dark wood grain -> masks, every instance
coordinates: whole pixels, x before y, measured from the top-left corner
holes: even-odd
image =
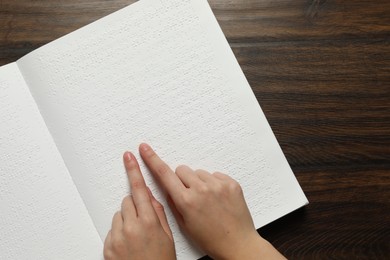
[[[390,0],[371,1],[367,0],[210,0],[211,5],[280,143],[283,150],[311,204],[261,229],[260,233],[269,240],[290,259],[390,259],[390,25]],[[0,65],[12,62],[40,46],[133,2],[122,0],[67,1],[27,0],[0,0]]]

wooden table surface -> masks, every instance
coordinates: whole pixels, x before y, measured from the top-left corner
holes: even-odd
[[[260,233],[271,242],[289,259],[390,259],[390,40],[390,0],[209,0],[212,7],[266,115],[289,162],[310,202],[308,206],[289,215],[261,229]],[[65,1],[45,0],[0,0],[0,65],[12,62],[40,46],[133,2],[135,0],[93,0],[89,1],[69,0]]]

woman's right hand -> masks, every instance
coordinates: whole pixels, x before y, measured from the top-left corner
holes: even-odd
[[[285,259],[272,245],[258,235],[244,198],[242,190],[238,182],[226,175],[218,172],[212,174],[202,170],[193,170],[186,166],[179,166],[174,173],[167,164],[161,160],[151,147],[146,144],[140,144],[140,155],[148,167],[169,195],[168,202],[181,228],[194,243],[207,254],[215,259]]]

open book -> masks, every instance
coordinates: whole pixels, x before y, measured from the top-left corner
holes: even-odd
[[[229,174],[241,184],[257,229],[306,204],[307,200],[292,172],[253,93],[230,48],[206,0],[142,0],[108,16],[32,52],[16,62],[0,68],[0,259],[101,259],[103,242],[110,227],[113,214],[119,209],[123,197],[129,194],[128,180],[122,162],[122,153],[127,150],[136,152],[140,142],[150,143],[160,155],[173,169],[180,164]],[[165,205],[175,240],[178,259],[194,259],[203,255],[192,247],[181,233],[168,207]],[[162,192],[140,159],[146,181],[157,198],[165,204]]]

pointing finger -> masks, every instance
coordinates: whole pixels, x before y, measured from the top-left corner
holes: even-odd
[[[165,162],[160,159],[160,158],[153,150],[149,145],[145,144],[141,144],[139,149],[141,156],[145,163],[167,192],[175,202],[180,201],[181,195],[185,189],[184,185],[178,177],[170,168]]]

